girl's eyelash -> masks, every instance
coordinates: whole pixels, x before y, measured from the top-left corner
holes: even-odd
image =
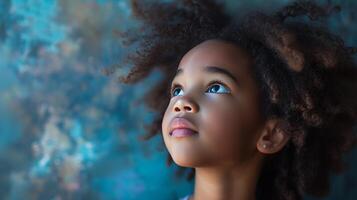
[[[230,92],[230,89],[226,84],[219,80],[212,80],[208,83],[208,87],[207,89],[212,85],[217,83],[222,85],[228,89]],[[180,84],[174,83],[171,88],[170,91],[171,96],[173,96],[173,91],[178,87],[182,88],[182,85]]]
[[[182,89],[182,86],[180,84],[174,83],[171,88],[170,90],[170,94],[172,98],[173,97],[173,93],[174,91],[177,87],[181,87]]]
[[[222,85],[228,89],[229,90],[231,89],[223,82],[219,80],[213,80],[209,82],[208,86],[210,86],[217,83]]]

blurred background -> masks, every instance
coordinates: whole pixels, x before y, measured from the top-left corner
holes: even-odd
[[[144,81],[132,86],[119,84],[116,79],[116,75],[125,73],[130,66],[118,70],[111,76],[105,75],[102,70],[118,64],[129,50],[121,46],[118,38],[114,33],[117,28],[127,27],[136,23],[132,20],[130,7],[127,0],[0,0],[0,199],[55,199],[177,199],[191,193],[194,184],[175,176],[177,166],[166,167],[167,153],[161,138],[157,137],[145,142],[137,139],[145,133],[144,125],[149,124],[156,113],[152,113],[141,103],[136,100],[147,90],[150,84],[160,79],[160,72],[154,72]],[[357,8],[357,1],[349,0],[331,1],[342,6],[342,12],[332,15],[326,22],[332,31],[343,36],[346,43],[351,46],[357,46],[357,16],[354,12]],[[331,194],[326,200],[338,199],[351,200],[357,198],[357,163],[356,150],[344,158],[350,163],[350,170],[342,176],[332,176]],[[286,0],[252,0],[248,1],[224,0],[229,11],[243,14],[253,9],[267,10],[277,8],[292,1]]]

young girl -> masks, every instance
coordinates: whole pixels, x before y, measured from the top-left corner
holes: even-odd
[[[129,74],[119,79],[124,83],[135,83],[145,78],[156,68],[163,72],[164,78],[145,95],[147,105],[159,114],[148,131],[147,139],[157,134],[161,134],[169,154],[169,165],[173,161],[180,166],[192,170],[189,179],[194,177],[195,185],[193,193],[184,199],[197,200],[235,199],[239,200],[270,199],[298,200],[303,198],[306,193],[315,196],[328,196],[330,183],[329,178],[330,174],[344,171],[343,155],[353,148],[356,141],[353,128],[357,120],[357,69],[352,57],[356,49],[346,47],[341,39],[317,24],[293,17],[306,16],[313,20],[326,16],[340,8],[329,5],[324,7],[305,1],[299,1],[283,8],[277,12],[269,15],[256,12],[240,18],[227,14],[222,5],[212,0],[182,0],[152,3],[136,0],[131,0],[133,13],[142,23],[141,28],[121,33],[122,38],[131,45],[138,41],[138,51],[134,55],[129,54],[128,60],[134,65]]]

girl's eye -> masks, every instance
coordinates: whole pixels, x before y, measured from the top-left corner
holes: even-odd
[[[206,92],[211,93],[230,93],[230,89],[227,89],[229,88],[224,85],[226,84],[224,84],[219,81],[214,80],[216,81],[211,81],[210,86],[206,91]],[[171,91],[171,97],[176,97],[174,96],[182,95],[183,93],[183,91],[180,85],[176,85],[176,84],[172,87],[173,89]]]
[[[220,83],[216,83],[214,84],[208,88],[206,92],[211,93],[230,93],[229,89],[227,89],[227,87]]]
[[[175,96],[182,95],[182,93],[183,93],[181,88],[178,86],[179,87],[175,86],[174,86],[172,90],[172,96]]]

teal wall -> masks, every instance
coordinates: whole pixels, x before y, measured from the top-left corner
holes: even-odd
[[[161,74],[155,73],[143,82],[133,86],[119,85],[113,76],[107,76],[101,73],[104,66],[110,66],[119,62],[127,50],[119,48],[119,41],[113,33],[114,28],[131,25],[130,10],[125,0],[0,0],[0,199],[162,199],[176,199],[192,192],[193,184],[174,176],[176,166],[166,167],[166,152],[159,137],[147,142],[139,142],[137,137],[144,134],[143,124],[149,124],[155,113],[151,113],[142,105],[134,103],[147,90],[150,83],[159,79]],[[327,22],[333,31],[342,35],[348,45],[357,46],[357,34],[356,17],[357,1],[334,1],[342,6],[342,13],[333,15]],[[356,151],[346,157],[351,164],[351,170],[341,176],[333,177],[333,185],[330,197],[325,200],[340,199],[351,200],[356,198],[357,155]],[[256,8],[264,10],[274,9],[289,2],[285,0],[266,1],[262,0],[239,1],[231,0],[225,2],[230,11],[243,13]],[[125,69],[117,73],[125,73]]]

